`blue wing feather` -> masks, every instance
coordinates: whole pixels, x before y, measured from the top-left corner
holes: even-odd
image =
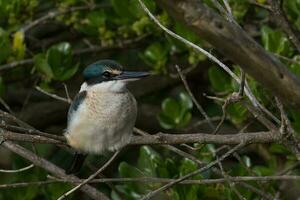
[[[87,94],[87,92],[85,91],[81,91],[83,92],[78,93],[75,97],[70,107],[69,106],[68,115],[68,124],[71,120],[73,115],[79,107],[81,103],[82,103],[85,98]]]

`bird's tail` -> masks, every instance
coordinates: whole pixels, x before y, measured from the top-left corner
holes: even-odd
[[[83,164],[85,159],[87,156],[88,155],[76,152],[74,155],[72,160],[69,166],[65,171],[66,171],[66,174],[75,174],[79,172]]]

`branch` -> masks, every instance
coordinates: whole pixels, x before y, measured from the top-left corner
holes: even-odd
[[[66,180],[75,181],[80,181],[80,179],[75,176],[71,175],[66,175],[63,169],[60,168],[55,165],[47,160],[40,157],[28,150],[18,145],[11,142],[5,141],[2,145],[9,150],[32,162],[34,165],[42,168],[56,176],[62,178]],[[85,185],[81,187],[81,191],[85,193],[91,198],[97,200],[109,200],[109,198],[104,194],[100,192],[96,189],[88,185]]]
[[[251,75],[260,83],[267,88],[287,104],[293,106],[296,110],[300,111],[300,78],[290,72],[286,66],[281,63],[278,59],[265,50],[237,25],[229,22],[205,5],[202,1],[196,0],[188,0],[184,1],[178,0],[155,0],[161,6],[172,16],[186,25],[203,39],[211,43],[214,47],[241,67],[246,73]]]
[[[238,144],[244,142],[248,144],[257,143],[267,143],[280,142],[280,135],[279,131],[263,131],[259,132],[255,132],[234,134],[220,134],[218,135],[202,133],[186,134],[159,133],[152,135],[137,136],[133,136],[129,145],[146,145],[179,144],[189,143],[212,144],[225,144],[229,145]],[[5,140],[22,142],[37,143],[49,144],[62,145],[66,145],[64,141],[57,140],[43,136],[26,134],[22,134],[9,131],[0,131],[0,136]]]
[[[107,182],[116,183],[126,183],[130,182],[149,183],[149,182],[154,183],[169,183],[177,179],[164,178],[150,177],[139,177],[135,178],[107,178],[95,179],[90,181],[91,184],[98,183],[109,183]],[[291,180],[298,181],[300,180],[300,176],[294,175],[283,175],[281,176],[244,176],[228,177],[226,178],[232,182],[237,183],[257,181],[261,182],[272,181],[287,181]],[[15,188],[33,186],[39,186],[48,184],[59,183],[82,183],[85,179],[80,179],[77,181],[73,181],[62,179],[57,179],[53,180],[41,181],[29,182],[25,182],[6,184],[1,184],[0,189]],[[201,185],[218,184],[227,182],[225,178],[218,178],[214,179],[185,180],[177,184],[186,185]]]

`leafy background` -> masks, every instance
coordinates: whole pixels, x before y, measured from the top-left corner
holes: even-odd
[[[223,71],[205,57],[167,35],[150,20],[141,8],[136,0],[53,0],[49,1],[35,0],[0,0],[0,95],[11,108],[12,112],[38,129],[55,134],[61,134],[66,125],[66,116],[68,105],[49,98],[33,89],[38,86],[49,92],[65,96],[63,82],[67,85],[72,98],[82,83],[81,72],[87,64],[103,58],[115,59],[129,69],[146,70],[151,71],[158,75],[130,86],[139,103],[139,114],[137,126],[151,133],[159,131],[174,133],[208,132],[212,131],[193,103],[181,83],[174,66],[177,63],[186,73],[188,82],[197,99],[216,125],[222,116],[221,102],[207,99],[204,94],[225,98],[233,92],[238,90],[238,85]],[[176,178],[197,169],[198,165],[189,159],[180,157],[167,149],[157,146],[128,147],[123,153],[103,175],[110,177],[140,177],[145,176],[169,178]],[[274,54],[294,61],[282,60],[292,72],[300,76],[300,57],[285,35],[275,23],[267,11],[244,0],[230,0],[230,5],[233,10],[233,14],[238,23],[267,50]],[[250,145],[241,156],[243,162],[239,162],[233,157],[224,163],[225,171],[233,176],[252,175],[272,175],[296,163],[295,157],[280,144],[270,145]],[[209,185],[178,185],[160,195],[157,199],[239,199],[227,184],[213,184]],[[144,0],[146,5],[162,24],[185,38],[217,55],[239,75],[239,67],[219,55],[217,51],[183,25],[173,20],[151,0]],[[1,190],[0,199],[55,199],[72,186],[66,184],[57,183],[43,186]],[[109,185],[100,183],[97,187],[113,199],[138,199],[144,194],[163,185],[158,183],[147,183],[131,182]],[[240,103],[228,106],[226,120],[219,132],[235,133],[247,124],[247,131],[255,131],[264,130]],[[38,167],[27,171],[15,174],[1,174],[0,184],[19,182],[45,180],[47,173]],[[71,158],[69,153],[50,145],[37,145],[37,153],[62,167],[66,167]],[[259,83],[247,76],[250,87],[261,103],[279,117],[278,111],[270,94]],[[215,159],[219,145],[192,145],[199,150],[193,151],[180,146],[178,147],[188,151],[202,161],[207,163]],[[1,149],[0,168],[17,169],[30,164],[21,158]],[[300,29],[300,1],[284,0],[284,7],[289,19],[296,29]],[[85,178],[98,166],[104,163],[110,155],[90,156],[80,176]],[[300,132],[300,115],[289,109],[288,114],[296,130]],[[275,195],[280,182],[261,183],[264,190]],[[239,192],[247,199],[261,199],[258,195],[238,185]],[[192,178],[194,179],[215,178],[216,174],[211,169]],[[300,190],[287,187],[285,199],[290,199],[291,195],[298,195]],[[33,21],[56,12],[54,16],[32,27]],[[216,10],[211,1],[206,0],[207,5]],[[299,183],[292,182],[295,188],[299,187]],[[263,0],[258,0],[260,4],[268,4]],[[9,67],[12,63],[17,63],[15,67]],[[256,187],[262,187],[256,183],[251,184]],[[86,198],[78,192],[79,198]],[[294,172],[299,175],[299,169]]]

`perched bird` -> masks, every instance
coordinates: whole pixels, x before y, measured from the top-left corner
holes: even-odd
[[[119,63],[111,60],[101,60],[86,67],[83,72],[83,76],[85,81],[81,86],[81,88],[71,105],[68,112],[68,122],[65,134],[68,144],[78,151],[75,155],[71,166],[66,173],[73,173],[79,170],[87,153],[97,154],[101,154],[107,151],[114,151],[120,149],[130,142],[131,137],[137,114],[137,105],[134,96],[130,93],[126,87],[126,83],[149,75],[149,72],[142,72],[124,71]]]

